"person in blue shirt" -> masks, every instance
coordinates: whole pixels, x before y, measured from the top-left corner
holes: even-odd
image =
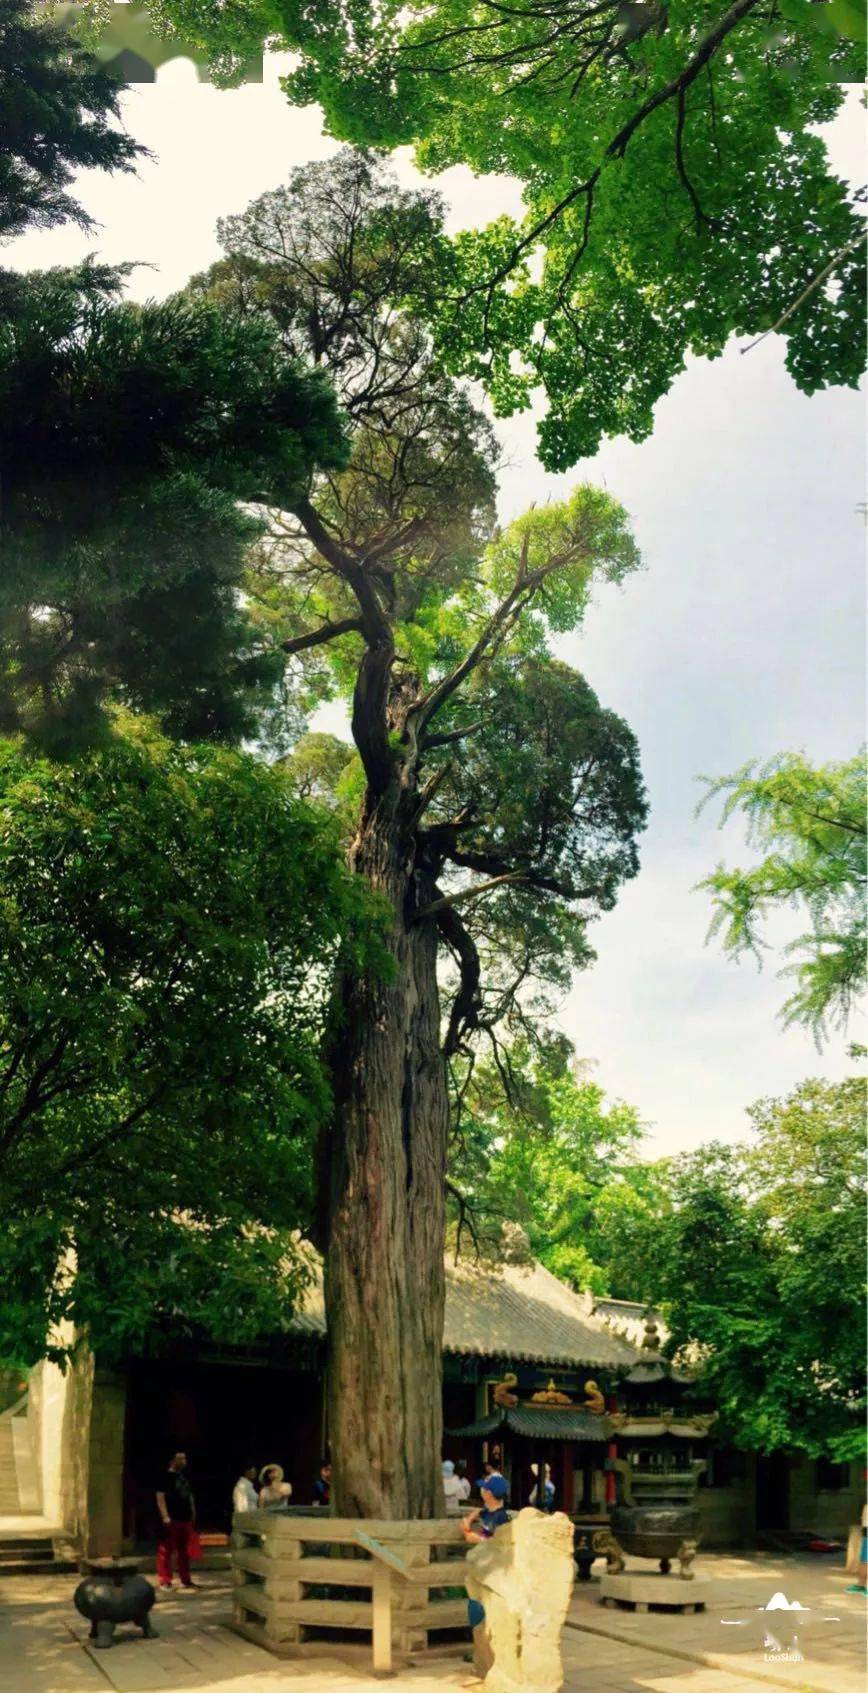
[[[332,1471],[330,1462],[325,1460],[320,1467],[319,1475],[314,1484],[312,1505],[328,1508],[330,1504],[331,1484]]]
[[[472,1545],[492,1538],[498,1528],[510,1520],[505,1503],[508,1493],[508,1484],[502,1474],[496,1472],[482,1478],[476,1485],[482,1499],[482,1506],[474,1509],[463,1518],[461,1525],[465,1540]],[[473,1633],[473,1665],[477,1677],[483,1680],[494,1662],[485,1622],[485,1609],[479,1601],[468,1598],[468,1621]]]

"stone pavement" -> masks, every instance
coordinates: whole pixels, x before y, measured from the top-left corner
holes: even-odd
[[[799,1693],[864,1693],[866,1686],[866,1598],[846,1591],[853,1578],[845,1573],[841,1556],[780,1556],[757,1553],[738,1555],[704,1555],[699,1551],[696,1573],[714,1578],[714,1596],[704,1612],[692,1616],[663,1611],[643,1613],[601,1607],[595,1583],[576,1585],[569,1623],[607,1648],[650,1646],[678,1657],[684,1670],[690,1662],[711,1669],[724,1669],[736,1680],[758,1689],[777,1686]],[[783,1594],[792,1609],[764,1609],[775,1594]],[[639,1560],[627,1559],[627,1570],[643,1568]],[[676,1590],[683,1585],[673,1576]]]
[[[718,1578],[721,1599],[703,1615],[691,1617],[652,1612],[641,1615],[608,1610],[598,1604],[598,1586],[578,1587],[564,1641],[567,1693],[759,1693],[770,1685],[832,1693],[863,1693],[864,1599],[843,1592],[848,1580],[841,1569],[816,1560],[750,1558],[699,1557],[702,1568]],[[280,1662],[223,1626],[229,1607],[229,1587],[225,1575],[205,1572],[198,1594],[160,1596],[152,1616],[161,1638],[147,1643],[130,1631],[110,1651],[92,1654],[83,1644],[88,1627],[70,1605],[75,1577],[13,1577],[0,1582],[0,1693],[210,1693],[371,1693],[375,1684],[369,1671],[329,1657]],[[395,1693],[446,1693],[467,1681],[468,1667],[452,1656],[407,1669],[390,1683]],[[764,1662],[763,1627],[768,1621],[783,1647],[795,1620],[805,1657],[803,1663]],[[811,1610],[760,1615],[759,1608],[778,1590]]]

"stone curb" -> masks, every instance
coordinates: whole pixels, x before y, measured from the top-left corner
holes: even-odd
[[[833,1693],[834,1683],[811,1681],[809,1665],[805,1665],[799,1679],[781,1676],[764,1664],[747,1667],[717,1654],[677,1647],[634,1635],[625,1635],[610,1627],[580,1622],[567,1618],[565,1624],[566,1628],[600,1637],[623,1644],[721,1671],[743,1681],[749,1676],[760,1682],[787,1689],[789,1693]]]

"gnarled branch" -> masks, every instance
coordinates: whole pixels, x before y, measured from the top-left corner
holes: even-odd
[[[442,895],[425,906],[415,914],[415,921],[420,921],[456,905],[479,897],[497,886],[525,880],[525,872],[521,870],[514,870],[448,895]]]
[[[452,1004],[442,1051],[447,1060],[459,1052],[464,1034],[477,1026],[481,999],[481,963],[475,941],[452,906],[443,905],[438,914],[438,927],[441,937],[452,953],[458,965],[460,976],[459,986]]]
[[[577,184],[564,196],[518,240],[501,266],[486,281],[473,285],[467,295],[487,289],[490,301],[497,286],[510,275],[522,258],[559,219],[568,208],[583,197],[591,197],[607,163],[622,158],[634,134],[653,113],[672,100],[682,98],[730,33],[759,5],[760,0],[736,0],[707,32],[682,70],[643,102],[608,143],[598,164],[585,180]],[[587,226],[582,239],[587,242]]]
[[[290,638],[281,643],[281,650],[291,655],[331,641],[347,633],[363,631],[361,618],[346,618],[336,622],[327,622],[318,629],[305,634]]]
[[[373,794],[381,794],[388,786],[394,774],[395,759],[389,740],[387,711],[392,669],[395,653],[393,631],[380,603],[374,585],[358,561],[332,535],[309,500],[303,499],[293,508],[308,537],[332,569],[350,588],[359,604],[361,628],[367,647],[358,670],[353,700],[352,731]]]

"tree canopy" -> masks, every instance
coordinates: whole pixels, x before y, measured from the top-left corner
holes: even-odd
[[[812,928],[786,946],[791,960],[780,974],[795,978],[795,989],[783,1006],[784,1022],[805,1024],[820,1041],[832,1026],[844,1026],[866,982],[866,837],[864,752],[847,762],[812,765],[803,754],[783,754],[761,767],[752,762],[733,775],[709,783],[705,801],[724,794],[723,822],[738,812],[747,818],[749,844],[765,852],[763,858],[747,869],[729,869],[722,863],[699,886],[712,894],[714,906],[711,934],[721,934],[726,951],[737,957],[750,953],[761,964],[764,948],[763,925],[776,910],[790,908],[807,913]]]
[[[627,515],[610,494],[588,485],[500,530],[493,516],[497,452],[491,428],[469,392],[445,370],[417,305],[441,212],[435,196],[403,192],[373,159],[345,150],[224,224],[225,258],[165,306],[118,304],[121,274],[96,267],[0,281],[9,308],[0,346],[4,477],[3,723],[33,744],[77,746],[81,793],[111,766],[118,699],[194,746],[159,758],[206,760],[195,738],[255,739],[259,751],[281,755],[278,792],[332,802],[319,826],[334,858],[327,876],[315,849],[257,830],[255,803],[245,805],[246,842],[223,845],[212,806],[171,870],[196,884],[198,860],[238,884],[239,995],[254,988],[244,966],[245,921],[258,928],[256,1007],[266,1021],[282,1002],[269,981],[311,900],[305,876],[339,891],[338,836],[346,842],[354,886],[378,894],[388,913],[382,968],[359,971],[342,921],[286,984],[286,1019],[303,1023],[313,987],[329,993],[329,1027],[318,1024],[332,1094],[324,1122],[285,1114],[283,1159],[315,1163],[316,1209],[303,1215],[326,1253],[337,1496],[358,1513],[425,1515],[439,1501],[439,1420],[448,1064],[466,1064],[477,1042],[540,1023],[574,967],[591,962],[590,927],[636,870],[646,807],[635,737],[552,648],[557,635],[580,625],[596,585],[620,584],[640,563]],[[116,1038],[99,996],[88,1024],[94,1051],[66,1041],[72,1071],[55,1076],[53,1023],[36,1051],[37,1132],[60,1165],[15,1167],[17,1313],[31,1343],[65,1312],[107,1350],[140,1337],[158,1307],[188,1324],[219,1321],[220,1294],[207,1283],[203,1242],[211,1234],[230,1312],[258,1264],[297,1268],[297,1253],[278,1238],[305,1210],[293,1165],[250,1202],[281,1095],[246,1137],[272,1073],[255,1059],[251,1003],[237,1006],[204,936],[195,1006],[159,1025],[143,1056],[144,1076],[169,1087],[173,1060],[197,1066],[178,1080],[178,1106],[122,1089],[113,1062],[149,1032],[136,994],[177,933],[149,935],[148,969],[133,959]],[[133,946],[140,901],[128,878],[148,878],[147,922],[174,919],[173,882],[164,885],[160,780],[142,807],[129,862],[100,856],[99,818],[121,803],[93,804],[96,823],[70,861],[69,907],[109,881],[105,914]],[[123,1167],[57,1206],[24,1213],[25,1182],[101,1162],[74,1139],[95,1129]],[[347,702],[353,744],[297,737],[298,723],[329,697]],[[30,1100],[28,1027],[9,1056],[13,1112]],[[245,1049],[228,1077],[207,1060],[225,1022]],[[150,1123],[147,1201],[136,1198],[140,1119]],[[192,1291],[173,1306],[167,1263],[184,1261]],[[286,1089],[302,1087],[293,1048],[273,1055]],[[216,1122],[215,1074],[244,1098]],[[85,968],[51,940],[45,971]],[[62,766],[57,803],[73,805],[72,766]],[[76,1062],[100,1089],[75,1098]],[[411,1392],[399,1359],[410,1352],[418,1362]],[[52,978],[39,1010],[66,991]],[[182,1108],[193,1130],[176,1148]],[[70,1292],[64,1248],[77,1255]],[[373,1330],[358,1304],[376,1300]],[[126,813],[112,836],[122,853]],[[222,905],[206,884],[202,908]]]
[[[0,20],[0,133],[4,139],[0,156],[0,239],[11,237],[29,226],[46,227],[71,219],[86,228],[93,223],[69,189],[77,171],[88,168],[129,171],[145,152],[117,125],[120,87],[74,35],[30,0],[4,0]]]
[[[431,257],[441,233],[445,207],[434,191],[402,190],[392,174],[363,150],[343,148],[333,157],[294,168],[285,184],[256,198],[245,211],[218,220],[218,236],[225,256],[188,284],[188,293],[203,294],[245,316],[264,316],[276,330],[286,353],[326,369],[347,413],[353,420],[374,420],[387,428],[396,421],[403,399],[439,382],[424,328],[407,312],[407,303],[432,286]]]
[[[540,387],[549,406],[540,427],[540,457],[554,470],[595,452],[603,435],[648,436],[656,403],[691,355],[717,356],[733,335],[758,336],[778,326],[787,341],[787,367],[805,393],[833,383],[855,384],[864,366],[862,221],[846,184],[830,171],[821,129],[838,111],[846,82],[862,79],[865,21],[851,0],[728,0],[571,0],[563,7],[541,0],[515,6],[488,0],[435,0],[434,5],[391,0],[314,0],[302,7],[261,0],[204,8],[195,0],[154,0],[154,17],[207,47],[227,76],[266,38],[301,55],[285,86],[295,103],[319,102],[331,133],[355,143],[390,148],[414,142],[421,167],[438,171],[456,163],[516,177],[522,186],[527,215],[435,241],[418,305],[434,325],[438,351],[450,369],[481,379],[502,415],[526,406]]]
[[[841,1084],[808,1079],[784,1099],[762,1099],[748,1110],[754,1132],[750,1141],[706,1143],[693,1152],[656,1162],[642,1160],[642,1125],[631,1106],[607,1100],[602,1090],[572,1058],[563,1036],[550,1038],[535,1055],[521,1041],[497,1054],[501,1075],[484,1059],[465,1072],[450,1163],[450,1237],[456,1252],[494,1259],[532,1254],[578,1289],[662,1307],[669,1331],[667,1350],[700,1371],[700,1392],[718,1408],[721,1437],[751,1451],[785,1447],[835,1458],[860,1458],[864,1449],[865,1227],[864,1082],[855,1075]]]
[[[864,1448],[865,1380],[865,1083],[854,1077],[842,1083],[806,1080],[788,1098],[761,1100],[749,1111],[757,1135],[751,1144],[712,1143],[672,1163],[670,1213],[648,1234],[648,1248],[671,1329],[670,1350],[701,1357],[703,1385],[719,1408],[722,1435],[751,1450],[768,1451],[786,1447],[840,1459],[863,1457]]]
[[[644,1128],[633,1106],[608,1098],[586,1065],[577,1062],[565,1036],[549,1034],[533,1043],[521,1038],[462,1068],[455,1066],[455,1123],[450,1161],[450,1238],[456,1254],[498,1259],[524,1250],[578,1290],[652,1302],[659,1298],[653,1253],[649,1258],[649,1235],[671,1205],[664,1166],[641,1160]]]
[[[0,728],[56,740],[94,736],[111,695],[159,716],[174,733],[239,738],[273,698],[283,665],[257,647],[239,591],[249,545],[260,529],[256,505],[291,500],[307,488],[315,464],[339,465],[346,452],[333,393],[321,376],[286,357],[264,320],[248,321],[200,300],[138,306],[117,301],[124,272],[85,263],[81,268],[20,275],[0,271],[0,462],[4,468],[0,534],[4,564],[0,601]]]
[[[232,750],[171,744],[141,720],[122,715],[110,745],[61,766],[27,751],[15,740],[0,741],[0,1194],[4,1218],[2,1355],[33,1360],[60,1317],[71,1318],[105,1355],[137,1345],[152,1324],[231,1335],[277,1332],[307,1270],[290,1232],[311,1222],[313,1146],[329,1107],[329,1086],[321,1061],[333,954],[377,970],[382,945],[362,888],[343,869],[329,815],[299,802],[286,775]]]
[[[587,919],[612,904],[619,884],[637,868],[635,833],[646,816],[634,739],[621,720],[601,708],[586,679],[551,655],[549,638],[580,623],[595,579],[621,582],[640,562],[624,512],[609,495],[588,486],[499,530],[492,515],[497,450],[489,426],[460,385],[444,374],[427,335],[405,303],[418,288],[440,211],[435,195],[400,190],[389,173],[367,155],[345,149],[331,161],[292,172],[286,187],[265,195],[219,227],[226,256],[190,285],[189,293],[274,325],[287,352],[329,372],[350,422],[350,455],[344,467],[320,476],[290,514],[272,513],[268,532],[254,550],[247,584],[263,636],[291,658],[294,697],[308,706],[341,695],[351,706],[356,765],[341,758],[329,774],[345,796],[348,837],[384,783],[421,784],[416,820],[420,853],[434,883],[442,945],[455,967],[446,1042],[450,1058],[465,1040],[525,1007],[533,980],[561,989],[575,966],[591,962]],[[299,780],[326,775],[324,745],[299,743],[291,763]]]

